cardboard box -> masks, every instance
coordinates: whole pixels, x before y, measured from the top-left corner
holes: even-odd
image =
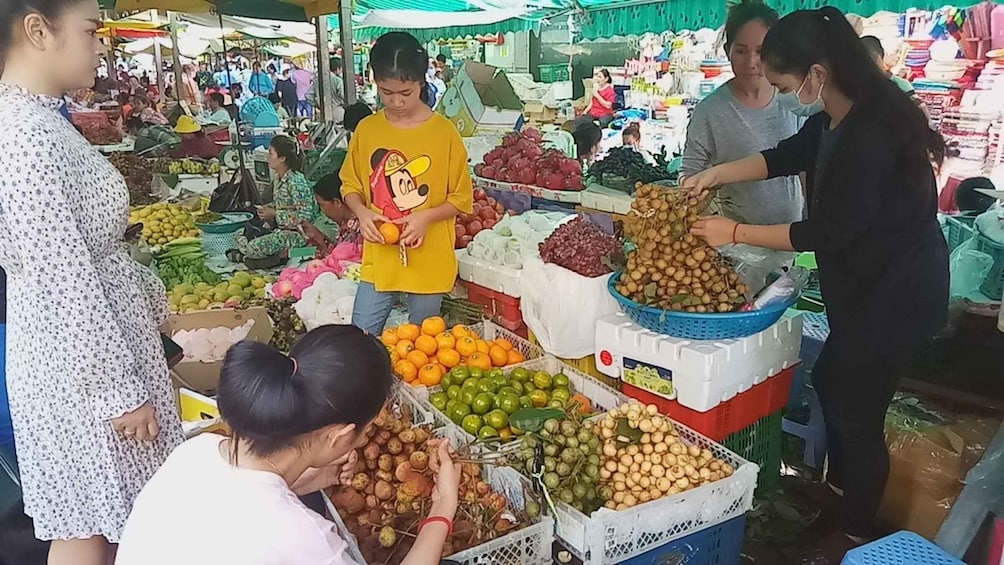
[[[543,101],[535,100],[526,102],[524,108],[524,113],[527,123],[537,125],[554,123],[557,118],[558,113],[556,108],[551,108],[546,106]]]
[[[172,337],[179,330],[211,329],[219,327],[235,328],[244,324],[250,319],[255,321],[247,339],[264,343],[269,342],[273,335],[272,323],[265,308],[257,307],[244,310],[225,309],[221,310],[210,310],[172,315],[167,322],[167,334]],[[222,361],[210,363],[183,361],[172,369],[172,378],[176,387],[190,389],[205,395],[213,395],[218,384]]]
[[[511,130],[520,128],[523,116],[523,104],[515,92],[504,71],[489,65],[468,61],[463,66],[450,85],[437,106],[437,111],[453,122],[462,136],[469,137],[481,132],[492,130]]]

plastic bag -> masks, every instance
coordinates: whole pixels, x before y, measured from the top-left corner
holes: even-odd
[[[735,265],[737,274],[744,280],[750,289],[757,290],[764,288],[767,284],[771,274],[785,267],[792,266],[798,254],[792,252],[771,250],[744,244],[734,244],[719,248],[719,253],[732,260]]]
[[[976,240],[975,236],[954,250],[950,256],[950,295],[954,298],[965,298],[971,295],[980,293],[980,287],[993,267],[994,261],[993,257],[976,249]]]
[[[607,290],[608,281],[612,274],[588,278],[556,265],[543,263],[539,258],[527,258],[520,278],[521,310],[525,322],[545,351],[558,357],[576,359],[593,354],[595,347],[595,326],[599,318],[619,311],[619,307]]]

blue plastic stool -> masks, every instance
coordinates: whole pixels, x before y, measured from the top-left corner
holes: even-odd
[[[804,463],[811,468],[821,469],[825,460],[826,448],[825,425],[820,404],[811,382],[811,371],[829,333],[828,321],[824,313],[807,313],[803,314],[803,335],[800,354],[802,362],[797,370],[792,382],[787,410],[789,414],[800,408],[804,398],[809,407],[809,417],[805,424],[786,418],[782,419],[782,428],[784,432],[803,439],[805,443],[803,458]]]
[[[841,565],[966,565],[961,561],[955,558],[931,542],[912,532],[906,531],[902,531],[849,551],[842,560]]]

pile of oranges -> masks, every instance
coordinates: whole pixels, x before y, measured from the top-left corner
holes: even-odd
[[[385,330],[380,339],[388,348],[395,373],[407,382],[415,385],[438,386],[443,376],[452,369],[459,366],[474,367],[487,371],[495,367],[501,367],[523,362],[525,358],[508,339],[498,339],[488,342],[462,324],[448,328],[442,317],[429,317],[421,325],[407,324]]]

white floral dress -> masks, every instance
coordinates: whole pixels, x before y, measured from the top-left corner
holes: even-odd
[[[128,214],[128,192],[123,177],[58,112],[60,101],[0,83],[0,256],[0,264],[7,272],[7,381],[26,511],[34,520],[36,537],[45,540],[83,538],[99,535],[117,543],[136,495],[183,438],[157,326],[167,317],[164,287],[148,269],[131,260],[123,240]],[[162,434],[153,442],[130,441],[114,431],[109,421],[149,401],[155,409]]]

